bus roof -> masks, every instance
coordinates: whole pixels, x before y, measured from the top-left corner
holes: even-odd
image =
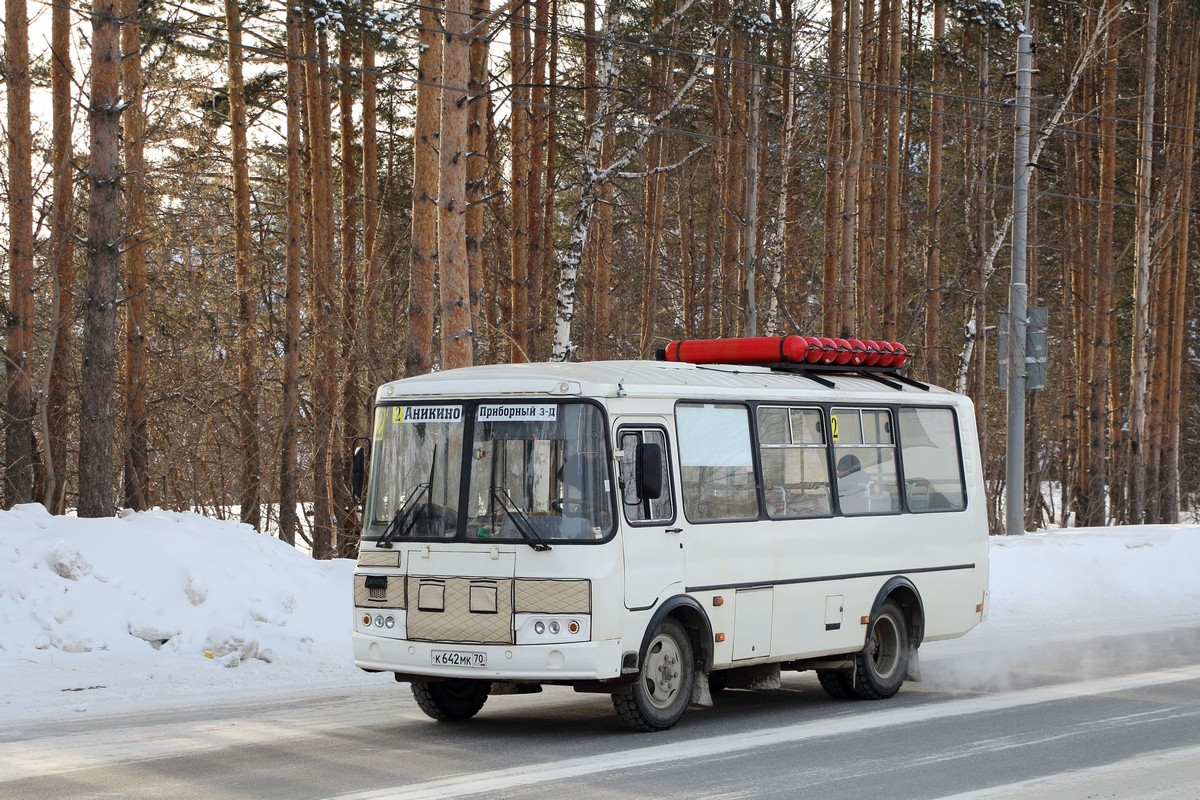
[[[635,397],[685,399],[846,399],[884,401],[904,396],[907,401],[919,396],[943,403],[958,395],[937,387],[922,388],[895,381],[886,372],[879,375],[888,382],[856,373],[811,371],[833,387],[801,374],[758,366],[732,365],[696,365],[687,363],[631,360],[624,361],[558,362],[483,365],[438,372],[394,381],[380,386],[376,398],[377,402],[436,397],[472,398],[481,397]]]

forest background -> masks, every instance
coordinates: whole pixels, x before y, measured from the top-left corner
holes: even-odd
[[[670,339],[793,333],[903,340],[914,353],[908,374],[971,394],[977,405],[994,531],[1003,515],[1005,398],[997,379],[997,329],[1006,327],[1014,173],[1011,68],[1026,8],[1003,0],[508,0],[225,0],[6,0],[0,279],[6,320],[4,506],[33,501],[88,517],[159,506],[241,518],[323,558],[356,554],[358,520],[347,482],[352,441],[366,432],[373,386],[396,377],[481,362],[648,357]],[[1200,502],[1198,427],[1194,155],[1200,42],[1200,8],[1187,0],[1037,2],[1028,268],[1029,304],[1049,310],[1047,386],[1028,395],[1026,526],[1173,521]]]

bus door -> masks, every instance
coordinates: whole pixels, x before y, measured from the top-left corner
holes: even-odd
[[[680,527],[677,523],[677,504],[671,478],[670,449],[667,429],[662,423],[623,418],[616,421],[619,484],[618,488],[623,514],[623,553],[625,572],[625,605],[632,610],[652,607],[676,584],[682,583],[684,556]]]

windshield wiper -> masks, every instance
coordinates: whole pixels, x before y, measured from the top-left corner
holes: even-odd
[[[491,494],[512,521],[514,526],[534,551],[551,551],[551,546],[537,533],[524,511],[513,500],[507,490],[500,486],[491,486]]]
[[[395,513],[392,519],[381,535],[377,543],[379,547],[390,548],[392,540],[399,535],[407,535],[415,522],[416,518],[414,512],[420,499],[431,490],[431,483],[426,482],[418,485],[413,493]]]

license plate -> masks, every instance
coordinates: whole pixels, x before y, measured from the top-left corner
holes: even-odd
[[[437,666],[449,666],[479,668],[486,668],[486,654],[482,652],[444,651],[432,651],[432,665]]]

